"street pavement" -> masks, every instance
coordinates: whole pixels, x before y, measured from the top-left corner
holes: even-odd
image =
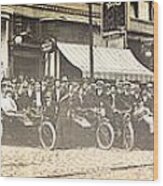
[[[45,150],[40,147],[23,147],[7,146],[3,145],[1,149],[1,161],[2,159],[1,172],[2,176],[9,177],[7,176],[26,177],[38,177],[61,178],[72,178],[105,179],[116,179],[153,180],[153,151],[142,150],[136,149],[128,153],[125,149],[113,148],[108,151],[99,149],[94,147],[92,148],[81,148],[65,150],[56,149],[58,150],[49,151]]]

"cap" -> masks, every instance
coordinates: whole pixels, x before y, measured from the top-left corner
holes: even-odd
[[[63,76],[61,81],[64,82],[68,82],[68,77],[67,76]]]
[[[5,91],[5,95],[7,95],[9,93],[13,93],[13,91],[9,89]]]
[[[136,90],[134,91],[140,90],[140,88],[138,84],[131,84],[131,90]]]
[[[123,81],[117,80],[115,84],[117,86],[115,87],[119,87],[123,86]]]
[[[152,83],[148,83],[147,86],[147,88],[153,88],[153,84]]]
[[[2,81],[1,84],[1,86],[6,86],[8,84],[7,81]]]
[[[96,82],[97,87],[103,87],[104,86],[104,82],[101,80],[100,80]]]
[[[83,83],[88,82],[89,82],[89,79],[87,78],[83,78],[82,81]]]
[[[106,83],[105,86],[107,88],[111,88],[111,84],[110,83]]]
[[[5,85],[9,87],[13,87],[13,86],[11,82],[12,81],[7,81],[6,80]]]
[[[49,98],[50,97],[51,99],[52,95],[52,92],[48,91],[47,91],[44,96],[44,98]]]
[[[131,86],[131,83],[128,81],[123,82],[124,85],[128,85]]]

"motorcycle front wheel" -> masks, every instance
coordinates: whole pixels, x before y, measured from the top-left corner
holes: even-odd
[[[52,123],[48,121],[44,121],[39,128],[39,139],[41,144],[43,148],[49,150],[53,150],[55,146],[56,140],[56,131],[55,127]]]
[[[115,133],[114,135],[114,130],[111,124],[109,123],[103,122],[105,123],[100,124],[97,129],[96,132],[96,137],[97,143],[99,148],[106,150],[109,150],[112,146],[114,141]]]

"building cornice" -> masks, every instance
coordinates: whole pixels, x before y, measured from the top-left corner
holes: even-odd
[[[85,10],[70,8],[71,7],[62,6],[47,4],[30,5],[26,4],[28,5],[21,5],[24,6],[29,7],[37,9],[40,9],[46,11],[58,12],[68,14],[75,15],[84,16],[88,17],[89,15],[89,11]],[[99,18],[100,18],[100,12],[92,12],[92,17]]]
[[[7,13],[20,15],[31,18],[43,19],[47,19],[60,20],[73,22],[84,23],[88,24],[89,22],[89,12],[85,11],[87,10],[82,10],[70,8],[68,8],[60,6],[42,5],[32,5],[29,4],[25,5],[3,5],[1,9],[3,12],[7,12]],[[100,14],[94,12],[92,16],[93,16],[93,24],[96,25],[100,25],[101,23]]]

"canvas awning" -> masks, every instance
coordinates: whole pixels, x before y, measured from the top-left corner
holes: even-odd
[[[121,80],[140,81],[142,82],[153,81],[153,72],[152,72],[143,66],[134,56],[130,50],[126,49],[118,49],[102,47],[94,47],[94,78],[98,79]],[[83,77],[90,77],[90,65],[89,50],[89,46],[87,45],[69,44],[62,43],[58,43],[58,47],[61,52],[68,61],[74,66],[75,66],[81,70],[83,74]]]

